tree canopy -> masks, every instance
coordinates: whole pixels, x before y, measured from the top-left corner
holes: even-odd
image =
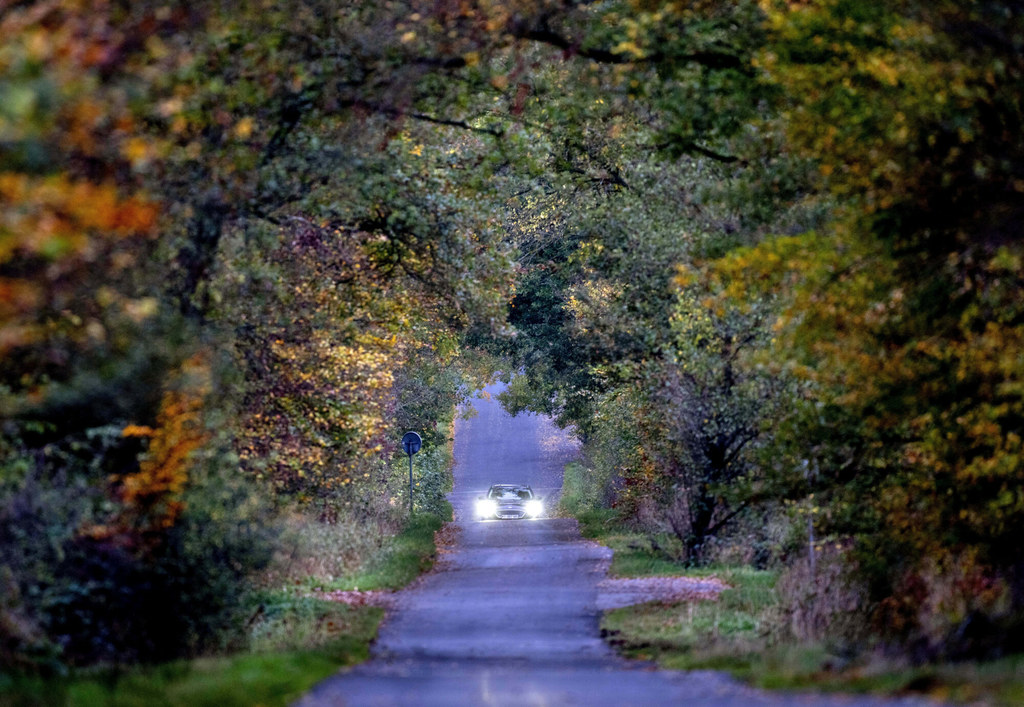
[[[1015,549],[1022,534],[1022,210],[1021,137],[1024,23],[1016,3],[909,0],[515,2],[461,1],[171,3],[39,2],[0,6],[0,583],[11,600],[0,607],[0,654],[13,661],[147,659],[201,650],[233,595],[190,602],[182,586],[237,587],[272,551],[270,511],[297,506],[329,517],[352,498],[353,485],[396,453],[401,430],[419,428],[429,444],[445,441],[438,424],[472,388],[498,371],[515,374],[504,397],[508,409],[548,412],[585,439],[588,462],[624,515],[677,535],[691,564],[708,561],[718,536],[760,509],[815,509],[813,524],[870,592],[869,633],[928,654],[968,655],[1005,648],[1024,611],[1024,573]],[[167,597],[174,591],[191,628],[158,647],[132,638]],[[101,607],[118,584],[131,587],[141,624],[112,627]]]

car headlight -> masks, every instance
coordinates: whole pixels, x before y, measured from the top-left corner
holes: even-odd
[[[476,511],[478,516],[485,517],[494,516],[497,510],[497,505],[495,501],[490,499],[481,499],[476,502]]]
[[[537,499],[530,499],[525,504],[525,510],[527,514],[533,517],[537,517],[543,513],[543,505],[541,501]]]

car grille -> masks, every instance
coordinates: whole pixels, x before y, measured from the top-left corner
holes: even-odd
[[[522,508],[510,507],[505,508],[498,508],[496,515],[497,517],[503,519],[519,519],[525,517],[525,512]]]

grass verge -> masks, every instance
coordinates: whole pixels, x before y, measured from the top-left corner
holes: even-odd
[[[631,531],[623,527],[616,512],[611,509],[590,509],[576,515],[583,536],[601,543],[614,551],[609,574],[614,577],[678,576],[684,573],[680,563],[672,558],[671,551],[678,542],[666,535],[652,537]]]
[[[436,557],[435,534],[444,525],[444,520],[437,515],[426,513],[417,513],[402,531],[391,540],[390,546],[356,574],[340,578],[327,583],[319,582],[318,586],[326,589],[345,590],[356,589],[363,590],[398,589],[406,585],[422,573],[430,569]]]
[[[718,600],[664,603],[654,602],[607,611],[602,618],[602,632],[607,641],[627,657],[652,660],[667,668],[678,669],[706,668],[727,670],[743,677],[743,668],[749,668],[750,657],[761,653],[765,647],[765,637],[770,625],[770,611],[776,602],[774,590],[775,573],[746,568],[718,568],[712,573],[732,587],[722,592]],[[685,576],[706,576],[711,571],[686,572]]]
[[[605,612],[600,626],[606,641],[625,657],[650,660],[667,669],[708,669],[726,671],[750,684],[769,689],[834,691],[892,696],[924,694],[943,701],[1007,707],[1024,704],[1024,654],[986,662],[910,666],[874,655],[849,656],[836,653],[830,645],[790,643],[780,638],[777,623],[779,599],[774,589],[778,573],[743,567],[715,567],[690,571],[671,558],[678,555],[673,538],[636,533],[625,527],[614,510],[597,507],[586,498],[594,495],[578,478],[578,469],[567,468],[562,511],[577,518],[582,534],[614,550],[609,575],[617,577],[680,576],[716,576],[731,586],[715,601],[642,604]]]
[[[655,661],[661,667],[680,670],[705,669],[726,671],[750,684],[767,689],[804,690],[871,694],[883,696],[924,695],[946,702],[1007,707],[1024,704],[1024,654],[993,661],[913,666],[875,655],[839,656],[823,644],[773,643],[760,626],[772,606],[764,601],[759,578],[729,578],[726,572],[717,574],[735,588],[724,592],[718,602],[644,604],[606,612],[602,619],[602,636],[625,657]]]
[[[650,660],[665,668],[681,670],[706,669],[725,671],[750,684],[767,689],[810,690],[896,696],[918,694],[949,702],[1007,707],[1024,704],[1024,654],[987,662],[911,666],[873,654],[854,656],[837,654],[831,646],[780,641],[775,630],[777,599],[774,589],[776,573],[741,567],[723,567],[687,571],[666,559],[654,557],[640,537],[606,523],[605,529],[590,536],[616,550],[611,571],[618,576],[641,576],[668,575],[703,576],[713,574],[731,586],[715,601],[642,604],[605,612],[601,623],[602,635],[622,656]],[[581,521],[581,527],[591,526],[602,518],[598,515]]]

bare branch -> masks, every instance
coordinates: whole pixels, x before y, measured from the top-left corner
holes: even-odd
[[[570,39],[544,26],[538,27],[521,26],[513,27],[512,35],[518,38],[538,42],[561,49],[569,56],[577,56],[600,63],[611,64],[634,64],[655,63],[667,59],[665,54],[657,52],[638,57],[601,48],[593,48],[583,47],[579,41]],[[711,69],[721,70],[730,69],[745,71],[750,67],[737,55],[729,52],[705,50],[672,58],[681,63],[695,63]]]
[[[714,535],[719,530],[744,510],[749,507],[750,503],[749,501],[744,501],[731,512],[723,518],[709,527],[705,533],[709,536]]]
[[[482,128],[470,125],[464,121],[441,118],[418,113],[407,113],[407,117],[424,122],[430,123],[463,129],[473,132],[490,135],[499,138],[504,135],[504,131],[499,128]]]
[[[745,166],[746,162],[738,157],[717,152],[694,142],[690,142],[676,148],[682,152],[694,153],[725,164],[731,164],[738,163]]]
[[[485,128],[474,126],[463,120],[443,118],[422,113],[410,112],[398,107],[379,103],[372,103],[360,100],[353,100],[346,103],[346,107],[358,107],[393,118],[407,118],[433,124],[458,128],[477,133],[489,135],[498,138],[503,137],[504,131],[499,128]]]

